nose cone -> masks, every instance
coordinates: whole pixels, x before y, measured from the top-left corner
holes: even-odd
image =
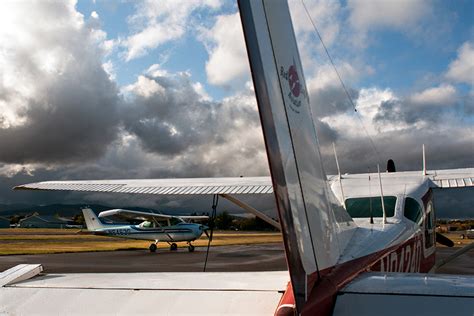
[[[198,238],[208,229],[209,229],[206,225],[202,225],[200,224],[196,226],[195,230],[196,234],[196,238]]]

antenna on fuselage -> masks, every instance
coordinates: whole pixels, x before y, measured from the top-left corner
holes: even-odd
[[[368,171],[369,189],[369,202],[370,220],[370,224],[374,224],[373,217],[372,203],[371,196],[371,185],[370,180],[371,182],[370,171],[370,167],[368,167]]]
[[[422,151],[423,163],[423,176],[427,175],[426,166],[426,161],[425,150],[425,146],[423,143],[422,147]]]
[[[346,208],[345,203],[345,198],[343,189],[341,172],[339,164],[336,149],[334,141],[332,144],[333,146],[334,154],[337,168],[338,172],[338,177],[341,191],[342,201],[342,202],[344,209]]]
[[[383,190],[381,178],[380,169],[379,165],[377,165],[378,174],[379,180],[380,189],[381,197],[381,201],[383,216],[383,224],[385,224],[387,223],[386,218],[386,212],[384,204],[384,201]]]

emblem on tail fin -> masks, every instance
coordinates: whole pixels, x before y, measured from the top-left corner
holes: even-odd
[[[294,112],[299,113],[298,107],[301,107],[301,103],[300,96],[302,95],[305,99],[309,101],[307,93],[304,87],[301,83],[295,61],[293,60],[293,64],[291,65],[285,71],[286,67],[280,66],[280,77],[288,82],[289,93],[285,93],[291,101],[290,107]]]

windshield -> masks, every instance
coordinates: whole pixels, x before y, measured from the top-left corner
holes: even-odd
[[[170,226],[178,225],[179,224],[184,222],[183,220],[177,217],[174,217],[170,218]]]
[[[346,209],[352,218],[368,218],[372,216],[375,217],[383,217],[383,213],[381,201],[381,197],[379,196],[373,197],[351,198],[345,200]],[[384,205],[387,217],[393,217],[396,203],[396,196],[384,196]]]

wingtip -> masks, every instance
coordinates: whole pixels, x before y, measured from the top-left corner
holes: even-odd
[[[32,184],[25,184],[21,185],[15,186],[11,189],[16,191],[21,190],[36,190],[36,188],[29,186]]]

